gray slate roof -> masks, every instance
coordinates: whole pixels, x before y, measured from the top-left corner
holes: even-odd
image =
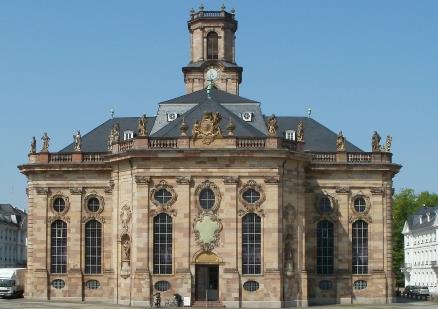
[[[336,152],[336,146],[337,134],[321,124],[312,118],[303,117],[277,116],[278,128],[277,132],[279,136],[285,137],[285,130],[296,130],[300,121],[302,121],[304,126],[304,130],[305,150],[316,152]],[[349,142],[347,136],[346,149],[349,152],[364,152],[361,149]],[[265,116],[265,120],[269,117]]]
[[[212,88],[211,94],[211,98],[215,101],[221,103],[260,103],[255,101],[242,97],[214,88]],[[204,102],[207,98],[207,93],[205,89],[203,89],[192,93],[185,95],[159,103],[160,104],[171,104],[192,103],[190,104]]]
[[[0,204],[0,223],[3,224],[9,224],[13,225],[20,226],[23,221],[25,221],[27,214],[21,210],[12,206],[13,205],[7,204]],[[15,216],[15,219],[12,218],[12,216]]]
[[[420,229],[432,226],[435,222],[437,215],[438,210],[438,206],[433,206],[435,207],[422,207],[419,209],[412,215],[408,217],[407,222],[408,226],[411,231],[413,230]],[[428,222],[427,218],[427,213],[429,213],[430,217]],[[422,218],[422,222],[420,224],[420,218]]]
[[[227,134],[226,128],[230,118],[231,118],[236,127],[234,133],[238,137],[265,137],[266,135],[227,109],[213,99],[207,99],[206,97],[205,101],[197,105],[164,127],[153,134],[152,137],[177,137],[181,135],[180,126],[183,119],[184,118],[189,128],[187,133],[190,137],[194,122],[201,119],[205,111],[212,112],[219,112],[222,117],[222,119],[219,125],[223,135]]]
[[[114,124],[119,123],[120,125],[120,134],[122,139],[124,130],[132,130],[134,133],[134,135],[138,134],[138,121],[139,117],[119,117],[112,119],[110,119],[86,134],[82,136],[82,152],[107,152],[107,143],[110,132]],[[150,132],[156,117],[147,117],[147,126],[148,132]],[[72,152],[74,149],[74,144],[73,142],[59,152]]]

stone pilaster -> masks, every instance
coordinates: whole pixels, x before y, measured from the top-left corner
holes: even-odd
[[[135,176],[133,213],[133,234],[136,237],[132,237],[132,255],[131,262],[133,273],[133,287],[131,293],[131,304],[137,306],[147,306],[150,304],[151,286],[151,281],[149,267],[149,248],[148,225],[150,221],[149,218],[149,188],[150,178],[147,176]]]
[[[70,188],[70,208],[67,215],[71,220],[67,224],[68,253],[68,279],[66,283],[68,291],[68,297],[77,300],[81,300],[84,298],[82,285],[83,279],[82,279],[84,267],[83,262],[84,255],[83,250],[85,242],[80,241],[84,238],[82,236],[83,230],[82,213],[83,209],[82,204],[82,188]]]

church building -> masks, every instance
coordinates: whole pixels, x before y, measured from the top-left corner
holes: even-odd
[[[236,62],[235,36],[238,26],[234,10],[207,11],[201,8],[191,11],[188,24],[191,46],[189,63],[182,68],[186,94],[158,103],[157,116],[113,117],[84,135],[76,133],[72,144],[57,152],[49,150],[50,135],[45,133],[38,151],[35,138],[31,145],[28,162],[18,167],[28,180],[28,266],[25,292],[28,298],[65,299],[81,301],[101,301],[134,306],[150,306],[158,292],[163,304],[177,294],[190,301],[193,306],[256,307],[270,308],[303,307],[314,304],[387,303],[393,301],[394,277],[392,270],[392,198],[393,178],[402,166],[392,163],[391,136],[384,143],[376,131],[370,140],[371,152],[364,151],[310,117],[263,115],[262,102],[240,96],[243,69]]]

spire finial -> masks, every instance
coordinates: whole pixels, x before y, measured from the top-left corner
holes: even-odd
[[[225,8],[224,2],[221,7],[221,11],[225,11],[226,7]]]
[[[199,7],[199,11],[203,11],[204,10],[204,6],[202,2]]]

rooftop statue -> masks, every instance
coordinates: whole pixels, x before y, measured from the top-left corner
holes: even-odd
[[[392,138],[389,134],[386,139],[385,145],[383,147],[383,151],[387,152],[391,152]]]
[[[142,117],[139,118],[138,123],[138,136],[143,136],[143,137],[147,136],[148,132],[147,131],[147,119],[145,114],[143,114]]]
[[[112,144],[120,142],[119,141],[119,136],[120,126],[117,122],[116,124],[114,124],[111,130],[110,136],[111,138],[111,142]]]
[[[35,154],[36,152],[36,140],[34,135],[32,138],[31,145],[30,149],[29,154]]]
[[[82,138],[79,129],[75,135],[73,135],[74,143],[74,151],[81,151],[82,142]]]
[[[41,139],[43,143],[42,142],[42,147],[41,152],[48,152],[49,150],[49,143],[50,139],[47,133],[46,131]]]
[[[372,137],[372,151],[375,152],[379,152],[381,149],[380,144],[381,138],[377,131],[374,131],[374,133]]]
[[[343,135],[342,131],[340,131],[337,137],[337,143],[336,141],[337,151],[340,152],[344,152],[346,151],[345,138]]]
[[[270,136],[276,136],[277,134],[278,123],[276,118],[274,114],[272,114],[272,116],[268,118],[267,122],[268,134]]]

